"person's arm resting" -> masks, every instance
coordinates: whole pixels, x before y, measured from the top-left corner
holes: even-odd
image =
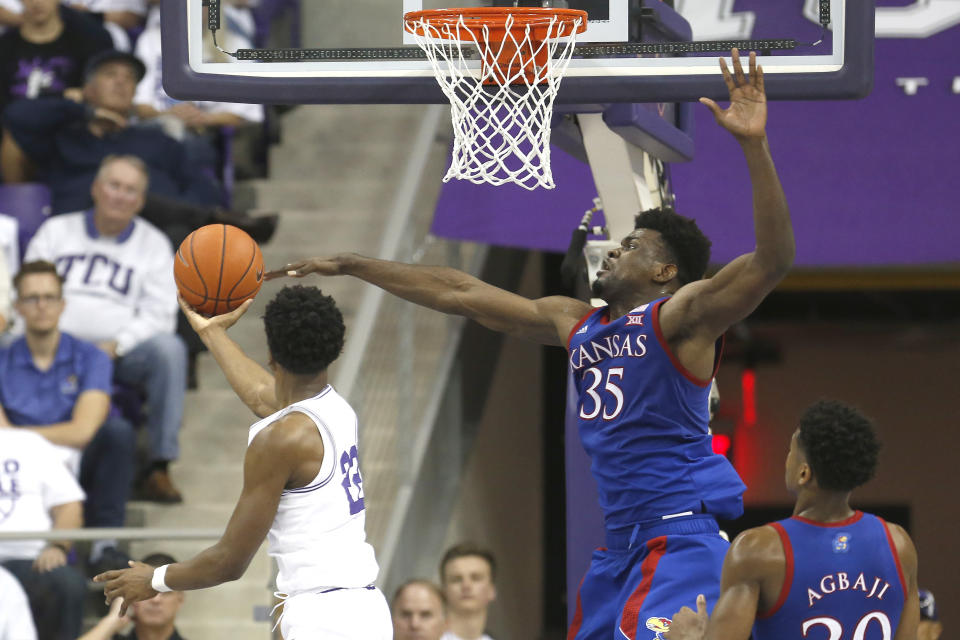
[[[109,411],[110,399],[108,394],[101,390],[90,389],[81,393],[76,402],[69,421],[45,426],[32,425],[20,426],[18,428],[30,430],[40,435],[53,444],[82,449],[90,442],[106,418]]]
[[[493,286],[463,272],[447,267],[412,265],[371,259],[352,254],[335,257],[341,273],[357,277],[408,301],[445,313],[467,317],[490,329],[544,344],[565,346],[569,332],[580,318],[592,309],[589,304],[572,298],[554,296],[532,300]]]

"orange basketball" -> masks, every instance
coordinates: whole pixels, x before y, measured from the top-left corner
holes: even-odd
[[[174,274],[177,287],[183,299],[198,312],[208,317],[225,313],[234,309],[256,295],[263,281],[264,265],[260,247],[247,233],[234,226],[219,224],[210,224],[195,230],[182,243],[175,257]]]

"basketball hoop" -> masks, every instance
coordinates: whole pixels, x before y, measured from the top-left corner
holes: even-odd
[[[454,134],[453,157],[444,182],[454,178],[495,185],[513,183],[529,190],[555,187],[550,167],[550,136],[554,101],[575,46],[576,36],[587,29],[587,13],[579,10],[527,8],[465,8],[409,12],[404,17],[404,29],[412,34],[429,59],[442,90],[450,101]],[[475,64],[472,49],[477,49],[481,64]]]

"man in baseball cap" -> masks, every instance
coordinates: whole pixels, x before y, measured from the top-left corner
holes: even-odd
[[[89,81],[96,72],[104,65],[110,63],[120,63],[128,65],[133,71],[138,83],[144,77],[146,70],[144,63],[138,58],[127,52],[112,49],[100,52],[89,59],[85,67],[84,74],[85,81]]]

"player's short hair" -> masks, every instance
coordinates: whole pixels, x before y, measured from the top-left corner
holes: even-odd
[[[166,553],[160,552],[156,552],[146,556],[142,560],[143,563],[156,568],[166,565],[175,563],[176,561],[174,557]]]
[[[427,589],[437,597],[441,604],[441,610],[446,613],[447,603],[446,597],[441,589],[435,584],[429,580],[417,578],[409,580],[400,585],[394,592],[393,596],[390,603],[390,610],[394,610],[397,602],[403,593],[408,587],[415,586],[421,586]]]
[[[833,400],[821,400],[809,407],[800,419],[798,440],[820,488],[834,491],[851,491],[869,481],[875,473],[880,446],[871,421],[856,409],[848,405]]]
[[[64,280],[57,270],[55,264],[44,260],[35,260],[23,264],[13,279],[14,288],[19,294],[19,287],[23,279],[28,275],[43,274],[51,275],[56,278],[62,291]]]
[[[683,285],[703,278],[709,263],[712,243],[703,233],[693,219],[678,215],[670,206],[643,211],[636,216],[635,229],[650,229],[660,233],[666,248],[677,265],[679,282]]]
[[[267,305],[264,320],[268,347],[275,362],[292,373],[299,375],[314,375],[326,370],[342,351],[345,331],[342,315],[332,297],[324,295],[317,287],[298,286],[284,287]]]
[[[445,583],[445,572],[446,566],[452,561],[464,557],[478,557],[486,561],[490,569],[491,581],[494,581],[496,577],[496,562],[494,554],[490,550],[486,548],[471,542],[464,542],[451,547],[444,553],[439,566],[439,570],[441,583]]]

